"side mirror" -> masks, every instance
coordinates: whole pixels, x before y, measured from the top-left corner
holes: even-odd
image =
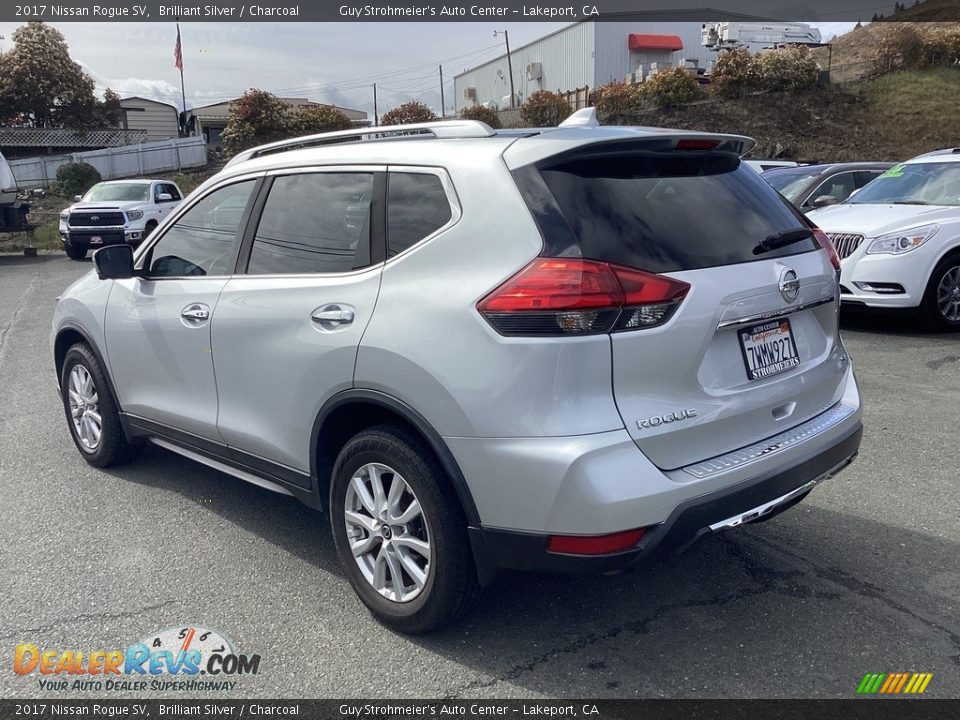
[[[80,202],[82,199],[82,195],[78,195],[80,194],[74,196],[74,201],[76,202]]]
[[[128,244],[107,245],[96,251],[93,256],[93,261],[100,279],[126,279],[134,276],[133,248]]]
[[[836,204],[839,202],[834,196],[830,195],[822,195],[814,199],[812,204],[816,208],[820,208]]]
[[[160,193],[157,197],[157,202],[166,202],[174,200],[170,193]]]

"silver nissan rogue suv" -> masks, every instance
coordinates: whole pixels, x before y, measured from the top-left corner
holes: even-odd
[[[377,619],[406,633],[428,632],[461,614],[499,569],[611,571],[680,549],[713,532],[774,516],[854,459],[861,439],[861,404],[852,366],[838,333],[838,259],[829,240],[740,160],[754,142],[739,136],[632,127],[598,127],[590,109],[577,113],[557,128],[496,131],[474,120],[360,129],[289,140],[248,150],[190,195],[135,252],[128,245],[107,246],[94,255],[96,269],[68,288],[56,307],[51,341],[69,432],[85,461],[100,468],[128,461],[146,441],[328,512],[337,550],[353,588]]]

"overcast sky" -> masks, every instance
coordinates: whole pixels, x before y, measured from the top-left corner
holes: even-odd
[[[377,81],[379,113],[411,98],[423,101],[440,114],[438,64],[443,63],[447,109],[453,108],[453,75],[503,53],[502,38],[492,36],[495,29],[507,29],[514,48],[561,27],[567,23],[191,23],[181,24],[187,106],[194,107],[236,98],[252,86],[288,97],[302,97],[373,113],[372,83]],[[137,95],[180,105],[180,78],[172,60],[177,28],[171,23],[53,23],[67,39],[71,54],[97,82],[98,93],[109,86],[123,96]],[[0,22],[0,50],[9,51],[16,24]],[[818,23],[825,38],[851,29],[854,23]]]

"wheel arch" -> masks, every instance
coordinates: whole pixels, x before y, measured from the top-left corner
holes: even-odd
[[[119,398],[107,364],[98,348],[84,329],[72,323],[65,325],[59,329],[54,341],[54,361],[58,388],[62,389],[61,380],[63,365],[68,349],[79,342],[88,346],[99,364],[101,368],[119,415],[121,427],[128,442],[133,438],[121,406]]]
[[[469,524],[479,524],[480,520],[474,500],[464,477],[453,455],[440,435],[420,413],[406,403],[382,392],[366,389],[349,389],[334,395],[323,405],[314,422],[311,435],[310,472],[315,481],[319,501],[326,506],[333,464],[340,450],[347,441],[365,428],[392,422],[403,425],[415,433],[432,451],[449,477]]]

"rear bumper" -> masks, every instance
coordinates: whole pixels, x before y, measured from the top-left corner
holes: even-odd
[[[802,500],[815,485],[845,468],[857,456],[862,434],[862,425],[858,417],[854,426],[818,453],[786,468],[780,468],[742,482],[692,498],[678,504],[667,519],[651,528],[637,546],[627,551],[604,556],[577,556],[552,553],[547,550],[548,534],[477,527],[470,527],[470,537],[481,581],[488,581],[499,568],[548,572],[604,572],[621,570],[648,559],[681,552],[703,537],[729,527],[768,519]]]

